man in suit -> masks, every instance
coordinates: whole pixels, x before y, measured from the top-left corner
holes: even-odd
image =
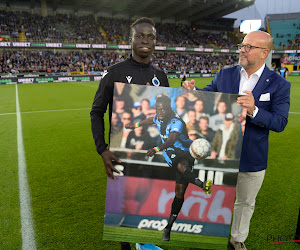
[[[268,139],[270,130],[277,132],[283,131],[288,121],[288,115],[290,104],[290,82],[281,77],[276,73],[268,69],[265,64],[265,60],[272,48],[273,44],[273,39],[268,33],[260,31],[254,31],[247,35],[240,46],[239,65],[225,69],[221,69],[211,83],[201,90],[237,94],[243,95],[237,98],[237,103],[247,109],[246,125],[245,130],[241,154],[239,170],[236,189],[236,199],[234,207],[233,221],[231,229],[231,237],[230,242],[235,249],[246,249],[244,242],[248,236],[251,218],[254,211],[255,200],[263,181],[268,158]],[[192,89],[196,88],[193,80],[183,84],[183,88]]]

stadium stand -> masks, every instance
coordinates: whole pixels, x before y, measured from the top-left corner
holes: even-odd
[[[53,16],[42,17],[41,15],[33,14],[26,12],[15,12],[0,10],[0,32],[8,37],[7,41],[21,41],[19,38],[22,33],[24,37],[22,41],[48,42],[79,42],[92,43],[90,42],[104,43],[104,38],[101,33],[98,25],[92,15],[84,16],[65,15],[61,14]]]
[[[15,12],[0,10],[0,30],[3,40],[11,41],[50,42],[59,42],[70,43],[74,42],[85,43],[122,44],[129,44],[129,33],[128,28],[132,21],[128,20],[103,17],[98,17],[96,21],[94,15],[83,16],[79,16],[63,14],[51,15],[45,17],[27,12]],[[194,27],[183,24],[167,24],[157,23],[157,31],[159,35],[157,39],[157,45],[193,46],[219,48],[232,48],[236,46],[227,36],[225,32],[210,33],[208,32],[202,32]]]
[[[274,39],[274,48],[283,49],[300,49],[300,13],[293,13],[291,14],[277,14],[267,15],[268,26]]]
[[[95,18],[93,14],[82,16],[67,14],[60,14],[44,16],[24,11],[18,11],[0,10],[0,33],[1,41],[26,42],[78,43],[109,44],[129,44],[129,27],[132,21],[127,19],[100,17]],[[40,72],[54,73],[67,72],[101,72],[109,66],[124,59],[128,56],[127,52],[117,52],[93,50],[84,51],[80,50],[71,51],[65,50],[34,50],[8,49],[0,52],[0,73],[5,74],[9,73]],[[237,45],[229,37],[234,37],[226,31],[215,31],[209,32],[201,30],[199,26],[176,23],[164,23],[156,22],[157,34],[157,45],[164,46],[172,46],[208,48],[223,49],[221,48],[233,49]],[[168,72],[180,71],[188,65],[188,70],[204,73],[216,72],[220,66],[228,66],[236,64],[238,60],[236,54],[226,54],[216,55],[209,53],[154,53],[153,62],[156,67]],[[291,14],[283,14],[267,15],[268,26],[274,38],[274,48],[287,49],[295,49],[300,48],[300,12]]]
[[[183,66],[184,67],[188,65],[189,70],[196,71],[203,73],[209,73],[213,71],[217,71],[219,68],[219,63],[223,66],[228,65],[235,65],[238,61],[238,56],[228,55],[215,56],[208,54],[185,54],[163,53],[155,53],[154,55],[153,62],[154,66],[161,69],[165,71],[181,71]]]
[[[45,72],[49,73],[70,72],[78,72],[82,70],[82,62],[84,65],[84,72],[97,71],[102,71],[111,65],[124,60],[124,56],[113,52],[93,51],[84,52],[76,51],[59,51],[55,53],[52,51],[26,50],[5,50],[0,53],[0,73],[4,73]],[[155,53],[153,57],[153,63],[156,67],[169,72],[174,71],[180,71],[182,66],[189,65],[189,70],[198,71],[205,73],[210,72],[219,68],[219,64],[226,65],[234,65],[238,60],[236,56],[227,55],[219,56],[214,56],[207,54],[186,54],[164,53]]]
[[[22,11],[0,10],[0,41],[17,42],[79,43],[108,44],[129,44],[129,26],[133,20],[102,17],[97,17],[90,15],[81,16],[68,14],[60,14],[44,16],[26,11]],[[34,73],[41,72],[51,73],[70,72],[82,72],[84,66],[84,72],[101,72],[109,66],[123,60],[128,56],[127,52],[117,52],[93,50],[84,51],[77,49],[71,51],[64,49],[57,50],[17,49],[5,49],[0,52],[0,74],[12,74],[30,72]],[[212,32],[202,31],[194,26],[185,24],[165,23],[156,22],[156,26],[158,35],[157,40],[157,45],[166,46],[175,46],[207,48],[234,48],[237,46],[227,36],[225,31]],[[180,71],[188,65],[188,70],[204,73],[209,73],[218,70],[220,66],[233,65],[237,63],[237,56],[224,54],[220,56],[214,55],[210,53],[203,54],[181,53],[155,53],[153,57],[153,62],[156,67],[168,72]]]

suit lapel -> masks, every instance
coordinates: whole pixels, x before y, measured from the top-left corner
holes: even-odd
[[[233,94],[237,94],[239,93],[240,77],[240,72],[241,68],[242,67],[238,66],[235,71],[233,75],[233,80],[231,85],[232,87],[232,92]]]
[[[254,97],[257,102],[259,98],[259,97],[266,87],[268,87],[268,86],[270,82],[270,73],[271,71],[265,66],[264,70],[260,78],[252,92]]]

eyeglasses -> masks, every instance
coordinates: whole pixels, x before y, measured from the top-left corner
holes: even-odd
[[[255,48],[264,49],[268,49],[266,48],[254,46],[247,44],[248,45],[240,44],[238,46],[238,50],[241,50],[243,47],[247,53],[248,52],[252,49]]]

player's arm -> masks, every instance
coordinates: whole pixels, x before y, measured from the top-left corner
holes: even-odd
[[[153,117],[148,117],[150,118],[147,118],[144,120],[140,122],[137,122],[133,124],[126,124],[125,127],[127,129],[133,129],[143,126],[150,125],[154,124]]]
[[[121,162],[112,152],[107,149],[108,145],[105,141],[105,126],[104,115],[107,109],[108,103],[111,109],[112,103],[114,83],[111,71],[105,75],[105,77],[101,81],[99,85],[98,89],[96,93],[90,114],[91,120],[91,126],[94,140],[98,154],[101,155],[105,168],[106,173],[109,178],[115,179],[113,172],[119,172],[113,165],[113,161],[120,163]]]
[[[161,151],[170,147],[174,145],[175,141],[178,139],[179,135],[179,133],[177,132],[171,132],[168,137],[168,138],[164,143],[153,148],[148,150],[146,154],[146,155],[151,157],[154,156],[155,153]]]

